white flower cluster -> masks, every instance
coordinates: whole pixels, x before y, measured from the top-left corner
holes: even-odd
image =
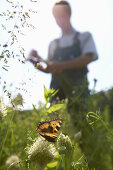
[[[6,161],[6,168],[9,170],[19,170],[20,168],[20,161],[17,155],[13,155],[9,157]]]
[[[67,154],[71,152],[73,147],[72,144],[72,143],[68,135],[65,135],[61,133],[59,136],[59,137],[57,141],[57,145],[59,149],[61,155],[62,154]],[[62,150],[62,147],[65,147],[67,149]],[[60,148],[61,148],[61,149],[60,150]]]
[[[32,144],[33,145],[27,148],[28,158],[32,161],[34,161],[41,166],[43,166],[50,162],[56,158],[57,156],[57,154],[56,149],[54,145],[47,141],[42,137],[37,137],[39,138],[35,139],[34,143]]]

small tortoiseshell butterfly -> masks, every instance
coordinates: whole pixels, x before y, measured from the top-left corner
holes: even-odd
[[[38,133],[48,141],[51,142],[55,142],[55,141],[57,137],[57,132],[58,132],[60,128],[62,123],[62,119],[54,119],[56,120],[46,121],[40,122],[36,130]]]

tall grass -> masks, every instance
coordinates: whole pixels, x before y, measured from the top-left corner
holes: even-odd
[[[7,108],[7,113],[4,118],[1,109],[0,116],[0,170],[10,169],[14,169],[14,164],[16,168],[25,170],[30,169],[39,169],[70,170],[77,170],[81,169],[86,170],[95,169],[104,170],[102,169],[113,170],[113,129],[111,117],[112,110],[111,97],[112,90],[106,94],[108,101],[106,101],[102,98],[101,94],[94,94],[88,99],[89,107],[88,106],[89,112],[87,109],[87,105],[81,102],[82,101],[79,97],[79,101],[75,99],[74,100],[74,105],[71,105],[71,110],[68,106],[68,101],[67,99],[54,105],[50,105],[49,102],[51,98],[56,92],[50,89],[48,91],[45,87],[45,104],[39,103],[38,110],[33,104],[33,110],[27,111],[20,111],[17,109],[11,108]],[[50,120],[58,117],[63,119],[63,123],[61,129],[58,134],[57,142],[53,144],[40,137],[38,133],[37,134],[35,130],[39,121]],[[35,146],[33,153],[39,153],[40,145],[43,149],[41,150],[43,156],[36,158],[36,161],[30,158],[28,150],[29,149],[34,146]],[[38,166],[40,161],[43,166]],[[35,142],[38,142],[36,146]],[[14,157],[16,159],[10,159]],[[45,158],[43,158],[45,154]]]

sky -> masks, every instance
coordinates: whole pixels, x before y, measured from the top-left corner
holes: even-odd
[[[71,21],[75,29],[82,32],[87,31],[91,32],[94,39],[98,53],[99,59],[92,63],[88,65],[89,72],[88,75],[89,84],[89,88],[92,89],[94,85],[94,79],[97,79],[97,82],[95,90],[98,91],[105,90],[109,89],[113,87],[113,80],[112,76],[113,72],[113,46],[112,48],[113,40],[113,0],[69,0],[72,10],[72,14]],[[31,63],[27,62],[23,64],[16,59],[17,58],[8,60],[8,71],[6,71],[0,68],[1,85],[3,85],[6,80],[7,89],[12,93],[13,97],[20,93],[21,93],[24,99],[24,105],[21,109],[32,109],[32,104],[37,106],[39,101],[44,102],[44,84],[48,90],[51,78],[50,74],[45,74],[35,69]],[[36,14],[32,14],[29,20],[36,28],[36,29],[27,28],[22,30],[25,35],[23,36],[19,36],[19,41],[21,45],[25,48],[25,56],[28,57],[28,53],[32,48],[37,50],[40,55],[45,59],[47,59],[48,49],[49,44],[51,40],[60,36],[61,32],[59,28],[56,24],[54,19],[52,15],[52,9],[54,0],[39,0],[36,2],[31,3],[30,0],[23,0],[25,10],[31,8],[38,11]],[[1,0],[0,5],[1,11],[3,11],[10,8],[11,4],[5,0]],[[0,37],[2,43],[6,43],[9,37],[4,30],[1,30]],[[7,95],[3,93],[1,86],[0,89],[0,95],[4,98],[4,102],[8,105],[8,99]],[[8,25],[5,21],[1,20],[9,29],[13,27],[16,21],[18,25],[18,20],[15,20]],[[0,67],[4,64],[1,60]]]

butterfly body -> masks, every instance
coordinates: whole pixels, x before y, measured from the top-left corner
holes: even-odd
[[[37,128],[37,132],[48,141],[51,142],[55,142],[57,137],[57,133],[59,130],[61,126],[62,122],[62,120],[60,119],[54,119],[56,120],[46,121],[40,122]]]

